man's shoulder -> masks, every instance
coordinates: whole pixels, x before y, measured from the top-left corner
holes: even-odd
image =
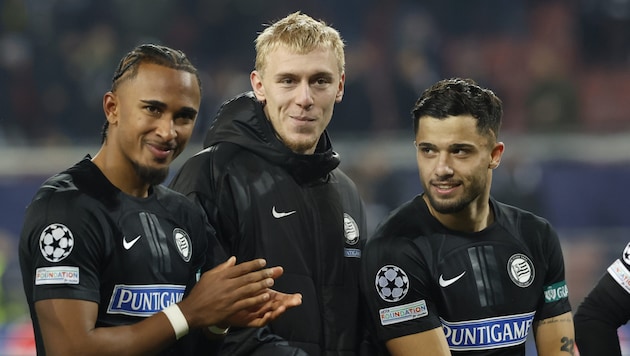
[[[230,164],[239,164],[238,161],[250,156],[255,156],[255,154],[239,145],[231,142],[218,142],[198,152],[192,156],[184,163],[183,167],[194,167],[202,165],[207,166],[216,165],[224,167]]]
[[[422,222],[422,217],[418,212],[415,200],[411,200],[403,204],[393,211],[381,221],[369,242],[374,245],[381,245],[386,246],[395,243],[402,243],[405,241],[421,238],[425,235],[428,225]]]
[[[545,229],[551,226],[550,222],[545,218],[531,211],[525,210],[525,209],[508,204],[492,200],[497,220],[504,225],[514,225],[520,229],[525,228],[541,229],[541,228]]]
[[[84,193],[80,187],[81,186],[80,181],[82,180],[77,180],[74,175],[67,171],[63,171],[48,178],[39,188],[33,198],[33,202],[37,201],[50,200],[63,196],[62,201],[68,201],[69,198],[73,196],[78,196]]]

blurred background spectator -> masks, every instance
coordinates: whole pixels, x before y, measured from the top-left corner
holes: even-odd
[[[343,102],[338,105],[329,130],[346,170],[351,174],[364,194],[372,230],[390,210],[420,192],[409,112],[420,92],[437,80],[455,76],[470,77],[494,90],[503,100],[505,111],[503,131],[507,149],[502,166],[495,172],[494,196],[547,217],[559,230],[565,251],[572,302],[575,307],[630,238],[630,219],[626,207],[630,194],[625,188],[630,176],[630,0],[496,0],[419,2],[414,0],[211,0],[0,0],[0,147],[4,148],[0,161],[0,270],[0,355],[32,355],[31,333],[15,256],[23,211],[35,190],[47,176],[75,162],[98,146],[103,117],[101,97],[109,88],[116,59],[141,42],[159,43],[184,50],[198,67],[203,81],[203,99],[198,125],[187,155],[199,150],[203,136],[221,102],[249,88],[249,73],[253,67],[253,41],[263,25],[298,9],[337,27],[347,43],[346,91]],[[629,332],[622,328],[620,337],[627,343]]]

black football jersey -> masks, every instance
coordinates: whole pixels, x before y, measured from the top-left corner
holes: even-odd
[[[362,284],[377,337],[381,341],[442,327],[451,350],[454,354],[525,355],[525,342],[534,321],[559,315],[571,310],[565,281],[563,256],[557,235],[547,221],[523,210],[490,200],[495,217],[495,222],[482,231],[470,233],[448,230],[430,214],[422,197],[418,196],[395,211],[379,226],[373,238],[369,240],[364,253]]]
[[[85,159],[73,167],[51,178],[44,183],[27,209],[20,245],[20,261],[26,295],[35,327],[38,349],[42,350],[41,337],[33,304],[38,300],[57,298],[89,300],[99,304],[97,327],[130,324],[152,315],[173,303],[179,302],[194,284],[205,260],[209,230],[199,209],[185,197],[162,186],[153,186],[148,198],[138,198],[127,195],[113,186],[89,159]]]

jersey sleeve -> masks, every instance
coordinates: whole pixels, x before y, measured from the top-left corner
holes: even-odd
[[[574,318],[577,345],[581,355],[621,355],[617,329],[630,319],[630,243],[628,243],[622,253],[621,257],[611,264],[596,285],[589,293],[579,307]]]
[[[411,239],[400,237],[382,237],[369,239],[364,252],[363,259],[361,285],[367,304],[370,321],[378,339],[382,341],[433,329],[441,325],[434,299],[431,294],[432,287],[431,274],[427,262],[422,259],[422,255]]]
[[[543,294],[541,297],[541,303],[536,312],[535,320],[541,320],[563,314],[571,311],[571,306],[569,300],[569,294],[568,287],[566,283],[565,274],[564,260],[559,238],[555,230],[547,223],[546,227],[547,231],[541,235],[545,238],[542,241],[542,250],[544,254],[544,258],[547,263],[547,272],[545,276],[543,288]]]
[[[100,297],[99,269],[106,247],[102,235],[106,233],[91,209],[82,203],[82,199],[74,193],[56,193],[46,197],[33,201],[27,210],[21,239],[26,251],[25,255],[27,270],[22,273],[29,273],[32,284],[32,300],[63,298],[89,300],[99,303]]]

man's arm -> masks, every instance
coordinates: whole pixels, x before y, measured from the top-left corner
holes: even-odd
[[[571,311],[557,316],[541,320],[534,323],[534,333],[537,350],[539,356],[562,356],[575,355],[574,332],[574,325]]]
[[[618,334],[618,328],[630,320],[630,294],[626,276],[630,275],[626,266],[618,259],[610,266],[608,270],[600,279],[597,284],[588,294],[578,308],[574,318],[576,341],[580,354],[584,356],[601,355],[621,355],[621,349]]]
[[[450,356],[451,354],[442,328],[442,326],[423,332],[404,336],[388,340],[385,345],[392,356]]]
[[[125,326],[97,328],[95,326],[98,310],[98,304],[90,301],[67,299],[49,299],[36,302],[35,307],[47,355],[51,356],[60,355],[82,354],[86,355],[111,354],[153,354],[164,348],[176,340],[173,329],[164,313],[159,313],[138,323]]]
[[[244,326],[263,325],[276,318],[288,308],[301,304],[301,295],[288,295],[269,290],[274,280],[282,274],[282,269],[278,267],[263,269],[265,260],[256,260],[235,265],[235,259],[231,258],[227,261],[203,274],[199,282],[192,290],[189,296],[181,301],[178,305],[190,329],[235,323]],[[98,304],[90,301],[66,299],[50,299],[36,302],[35,307],[45,346],[48,355],[88,354],[92,355],[107,354],[134,355],[155,353],[177,340],[175,330],[165,313],[160,312],[140,322],[131,325],[112,327],[95,327],[98,313]]]

